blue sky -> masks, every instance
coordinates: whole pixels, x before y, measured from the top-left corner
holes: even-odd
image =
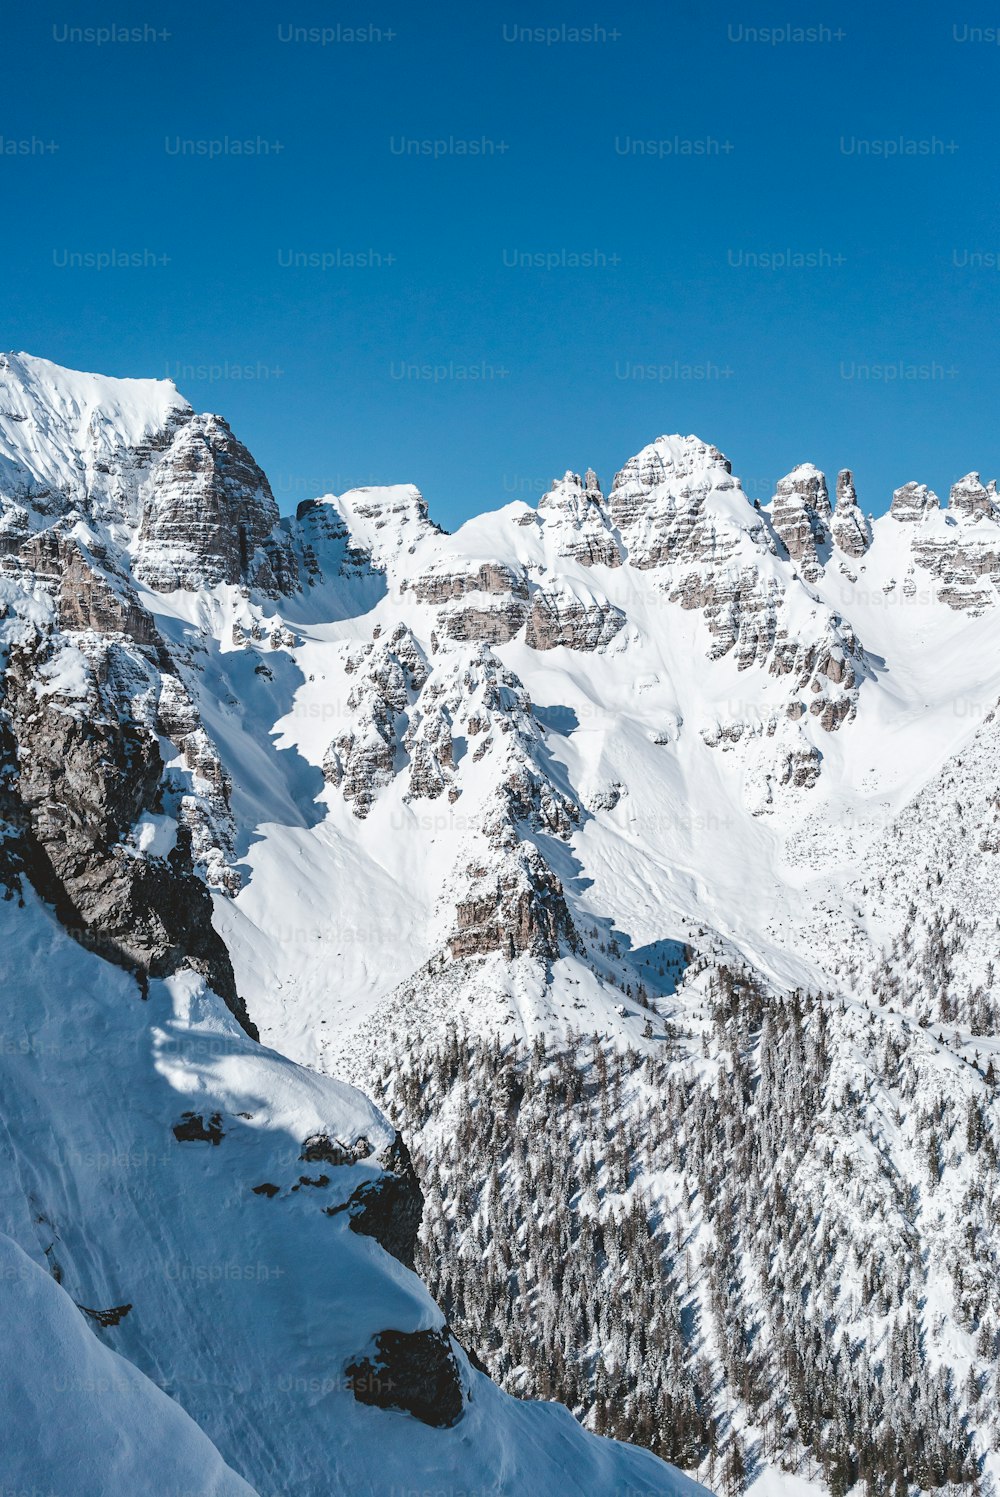
[[[854,468],[863,505],[884,510],[894,486],[915,477],[941,490],[969,468],[999,472],[997,315],[1000,257],[997,190],[999,46],[975,32],[1000,22],[985,6],[951,13],[925,2],[891,14],[857,3],[796,15],[819,39],[767,38],[801,6],[765,10],[733,4],[439,5],[425,17],[393,0],[322,5],[145,5],[26,7],[5,17],[2,152],[4,330],[0,344],[103,373],[171,376],[197,408],[221,411],[267,470],[283,509],[317,492],[376,481],[416,481],[442,524],[517,497],[533,502],[552,475],[593,465],[606,483],[629,455],[662,431],[693,431],[724,449],[751,493],[766,500],[776,479],[799,461]],[[144,27],[143,40],[92,41],[69,27]],[[233,141],[261,143],[256,154],[234,154]],[[522,28],[553,28],[540,41]]]

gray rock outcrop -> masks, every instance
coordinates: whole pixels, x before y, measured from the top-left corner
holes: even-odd
[[[940,502],[937,495],[925,485],[910,481],[894,491],[889,511],[892,518],[901,523],[918,523],[928,515],[939,510]]]
[[[604,565],[618,568],[622,562],[622,552],[595,472],[589,468],[583,478],[568,470],[562,480],[554,481],[552,487],[538,502],[537,515],[545,527],[546,535],[552,537],[558,554],[586,566]]]
[[[465,1402],[460,1371],[448,1332],[429,1329],[415,1332],[385,1330],[376,1337],[374,1351],[350,1364],[345,1371],[349,1384],[358,1402],[389,1410],[403,1411],[433,1427],[446,1428],[457,1424],[464,1412]]]
[[[773,528],[785,546],[790,557],[799,564],[805,580],[812,581],[821,575],[832,522],[832,514],[825,476],[811,464],[801,464],[777,483],[771,513]]]
[[[572,650],[593,651],[605,647],[625,627],[626,617],[622,610],[604,599],[581,600],[570,589],[553,584],[536,590],[532,595],[525,637],[526,643],[536,650],[548,650],[562,645]]]
[[[250,1035],[258,1037],[236,988],[228,952],[213,927],[211,897],[192,867],[189,831],[178,825],[175,845],[165,857],[147,857],[130,844],[132,829],[144,814],[156,814],[163,766],[156,735],[123,710],[114,693],[116,679],[143,669],[143,662],[114,642],[102,645],[94,666],[76,649],[40,638],[11,650],[4,679],[3,707],[16,766],[11,766],[11,793],[15,796],[25,869],[39,893],[53,904],[64,926],[80,943],[135,973],[143,988],[150,977],[165,977],[185,966],[201,973]]]
[[[852,472],[846,468],[837,475],[836,503],[831,523],[832,536],[837,549],[853,559],[860,559],[869,549],[872,539],[871,523],[858,504]]]
[[[352,1232],[375,1239],[384,1250],[409,1269],[414,1268],[418,1234],[423,1211],[424,1198],[406,1144],[398,1131],[394,1143],[377,1160],[384,1170],[377,1180],[359,1186],[343,1206],[327,1208],[327,1215],[335,1216],[346,1210]]]
[[[977,472],[970,472],[952,486],[949,498],[949,510],[969,521],[973,521],[983,518],[996,519],[998,514],[995,483],[990,487],[983,484]]]

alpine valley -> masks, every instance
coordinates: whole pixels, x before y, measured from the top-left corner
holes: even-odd
[[[264,473],[221,415],[197,414],[169,382],[78,374],[22,353],[0,357],[0,965],[0,1291],[6,1335],[0,1489],[86,1497],[133,1494],[692,1493],[786,1497],[994,1488],[1000,1477],[1000,1023],[995,966],[1000,920],[1000,496],[973,471],[942,500],[910,481],[873,522],[844,469],[834,484],[805,462],[754,504],[720,451],[694,436],[658,436],[607,482],[569,470],[533,506],[516,501],[445,534],[407,484],[317,497],[282,518]]]

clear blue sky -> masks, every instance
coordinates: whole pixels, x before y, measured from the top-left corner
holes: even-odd
[[[197,408],[221,411],[268,471],[283,509],[316,492],[367,482],[414,480],[444,525],[517,496],[533,501],[552,474],[593,464],[606,483],[628,455],[662,431],[694,431],[724,449],[752,492],[766,499],[774,481],[798,461],[855,468],[862,504],[883,510],[894,486],[916,477],[940,490],[969,468],[1000,472],[998,163],[1000,47],[970,31],[1000,23],[997,7],[841,5],[797,15],[798,24],[826,28],[819,41],[750,40],[750,28],[781,26],[803,8],[699,4],[444,4],[420,9],[394,0],[273,6],[119,4],[9,8],[4,23],[1,170],[4,327],[0,345],[123,376],[170,374]],[[169,30],[170,37],[99,45],[65,30],[110,23]],[[601,27],[596,40],[509,40],[517,27]],[[215,151],[223,139],[268,143],[269,154],[180,155],[185,140]],[[88,254],[170,261],[98,268],[71,260]],[[820,262],[771,269],[746,258],[790,253]],[[284,40],[294,28],[342,27],[328,42]],[[402,154],[405,142],[447,142],[444,156]],[[378,27],[382,40],[353,41],[345,27]],[[550,267],[504,263],[520,256],[558,257]],[[493,154],[458,154],[457,145],[486,140]],[[414,377],[411,366],[445,366],[436,378]],[[348,257],[373,252],[383,263],[358,267]],[[327,256],[327,268],[283,261]]]

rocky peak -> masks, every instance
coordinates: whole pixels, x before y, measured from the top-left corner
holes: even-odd
[[[287,537],[278,530],[278,508],[265,475],[223,418],[213,415],[197,415],[182,427],[154,470],[145,491],[142,519],[136,543],[135,572],[147,585],[161,591],[194,590],[222,583],[243,584],[273,595],[292,590],[297,582],[297,565]]]
[[[601,564],[616,567],[621,564],[622,554],[604,500],[596,473],[589,468],[584,478],[568,470],[562,480],[553,481],[552,487],[538,502],[538,513],[545,525],[547,533],[555,538],[558,554],[575,560],[586,566]]]
[[[895,520],[906,523],[919,522],[928,515],[939,510],[940,502],[937,495],[925,485],[911,481],[894,491],[889,513]]]
[[[374,567],[390,571],[396,561],[415,550],[418,543],[428,536],[442,533],[441,528],[429,519],[427,503],[415,485],[398,484],[394,485],[365,487],[348,491],[338,497],[328,495],[326,500],[341,516],[347,529],[352,547],[367,552]]]
[[[809,625],[803,630],[800,610],[791,603],[798,585],[778,547],[786,548],[808,583],[822,575],[832,516],[824,475],[810,464],[800,466],[778,484],[771,523],[751,505],[722,453],[694,438],[661,438],[629,462],[615,480],[608,505],[628,547],[628,562],[640,568],[655,566],[663,572],[659,583],[671,602],[702,613],[711,639],[708,655],[713,661],[731,653],[739,670],[758,665],[788,680],[790,714],[814,716],[822,729],[833,732],[853,715],[859,683],[865,673],[863,650],[851,632],[830,614],[811,609]],[[746,723],[730,725],[742,735]]]
[[[824,548],[827,543],[832,523],[832,513],[824,474],[813,465],[806,463],[798,466],[778,482],[771,507],[771,516],[774,529],[786,547],[791,558],[800,564],[803,576],[811,582],[822,574]]]
[[[305,500],[297,506],[294,528],[300,544],[302,581],[306,586],[313,587],[329,578],[359,579],[372,571],[371,556],[367,550],[354,544],[343,516],[330,499]]]
[[[836,503],[831,524],[831,530],[834,542],[838,548],[849,557],[857,559],[864,555],[871,544],[872,536],[871,524],[859,506],[852,474],[849,469],[843,469],[837,474]]]
[[[989,486],[983,485],[978,472],[970,472],[953,485],[950,492],[948,509],[969,521],[975,521],[982,518],[997,519],[996,490],[995,480]]]
[[[95,522],[120,550],[123,568],[131,550],[136,576],[156,590],[195,589],[225,582],[255,587],[272,595],[293,590],[297,583],[297,568],[288,538],[278,531],[278,511],[265,476],[221,416],[197,415],[169,381],[118,379],[74,372],[28,355],[10,354],[0,357],[0,531],[6,551],[17,548],[31,533],[47,529],[54,522]]]
[[[705,470],[720,469],[727,474],[731,473],[731,464],[718,449],[693,435],[683,436],[676,434],[660,436],[630,459],[615,477],[610,496],[613,506],[616,499],[621,503],[628,489],[633,486],[648,491],[665,482],[684,479]]]
[[[973,472],[958,481],[951,489],[946,524],[921,528],[911,539],[914,564],[936,578],[935,597],[952,609],[976,615],[996,606],[997,582],[1000,577],[1000,526],[981,523],[1000,519],[994,484],[983,485],[978,474]],[[924,489],[916,495],[916,505],[923,504],[921,519],[937,511],[937,498]],[[903,491],[898,491],[892,503],[895,509],[897,499]]]
[[[672,561],[719,559],[730,554],[742,531],[760,523],[721,451],[695,437],[662,436],[628,461],[615,478],[608,499],[609,516],[626,543],[629,563],[641,569]]]

